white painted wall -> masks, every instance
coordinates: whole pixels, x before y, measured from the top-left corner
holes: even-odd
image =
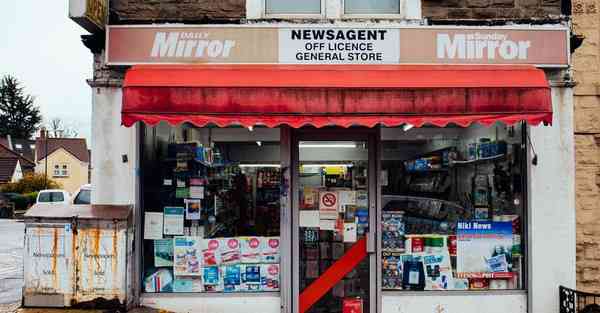
[[[576,258],[575,197],[573,117],[572,88],[552,88],[552,99],[554,116],[552,127],[537,126],[529,128],[533,146],[538,156],[538,166],[530,165],[529,188],[529,213],[530,225],[529,229],[530,295],[530,313],[558,313],[559,303],[558,285],[575,288],[576,280]]]
[[[281,302],[278,294],[271,295],[251,294],[196,294],[182,295],[172,294],[165,296],[149,294],[143,294],[140,303],[142,306],[175,312],[188,313],[261,313],[277,313],[281,312]]]
[[[519,294],[504,293],[490,294],[474,294],[458,293],[454,292],[443,295],[428,292],[427,294],[417,295],[386,295],[382,296],[382,312],[387,313],[464,313],[468,312],[479,313],[527,313],[527,296],[525,293]]]
[[[114,87],[93,87],[92,128],[92,204],[134,204],[135,200],[137,149],[136,127],[125,128],[121,124],[122,89]],[[127,155],[128,163],[123,163],[121,155]]]

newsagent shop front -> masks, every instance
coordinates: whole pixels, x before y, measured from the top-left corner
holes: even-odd
[[[182,312],[484,312],[558,312],[558,285],[575,285],[574,155],[572,133],[572,93],[565,70],[569,62],[566,27],[489,28],[342,26],[201,26],[179,27],[153,26],[112,26],[107,30],[107,65],[128,67],[122,86],[98,88],[94,96],[95,169],[104,175],[94,175],[94,203],[135,203],[136,247],[132,258],[134,298],[142,305]]]

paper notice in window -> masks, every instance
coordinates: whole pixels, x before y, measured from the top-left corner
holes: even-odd
[[[155,212],[146,212],[144,222],[144,239],[155,240],[163,238],[163,213]]]
[[[348,243],[352,243],[357,241],[357,224],[353,222],[354,223],[344,223],[344,226],[343,241]]]
[[[315,210],[300,210],[299,213],[299,226],[302,227],[316,227],[316,228],[320,227],[320,218],[319,211]]]

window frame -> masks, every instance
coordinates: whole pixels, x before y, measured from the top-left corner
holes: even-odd
[[[63,178],[68,177],[70,176],[68,164],[66,163],[61,163],[59,164],[55,164],[53,170],[53,177]]]
[[[271,19],[321,19],[325,18],[327,14],[326,9],[328,0],[320,0],[320,4],[321,4],[319,13],[267,13],[267,0],[255,0],[256,3],[260,3],[261,7],[261,12],[262,18]],[[248,0],[248,3],[252,3],[252,1]]]
[[[346,13],[346,0],[334,0],[336,1],[340,1],[340,18],[344,18],[367,19],[404,19],[405,15],[402,11],[402,6],[403,2],[410,1],[421,1],[419,0],[398,0],[399,9],[399,13]],[[329,0],[324,0],[327,1]]]

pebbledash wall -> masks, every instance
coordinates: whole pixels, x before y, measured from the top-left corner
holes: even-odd
[[[448,313],[479,312],[485,307],[487,313],[549,313],[558,312],[558,286],[576,287],[576,262],[574,132],[582,132],[581,123],[574,130],[573,91],[566,70],[550,70],[547,74],[552,87],[554,118],[553,127],[537,126],[530,129],[531,142],[539,158],[537,166],[529,165],[529,221],[528,248],[529,254],[528,291],[501,291],[481,293],[454,292],[442,294],[430,293],[383,293],[382,298],[382,312],[444,312]],[[138,127],[125,128],[121,125],[122,81],[126,68],[105,66],[103,49],[97,49],[94,55],[94,77],[88,82],[93,89],[92,132],[93,151],[92,202],[98,204],[139,204],[138,179],[139,170]],[[402,15],[386,19],[385,23],[400,24],[479,25],[515,23],[519,25],[565,23],[565,18],[560,16],[562,7],[558,0],[450,0],[430,1],[402,0]],[[111,0],[110,5],[110,24],[186,23],[199,24],[281,23],[291,20],[265,18],[261,0],[181,1]],[[233,295],[222,296],[204,295],[191,297],[172,295],[166,297],[146,295],[140,298],[140,304],[182,312],[281,312],[279,296]],[[582,151],[580,147],[589,140],[589,134],[577,135],[578,189],[596,187],[586,185],[582,187],[581,179],[586,169],[580,167],[581,161],[598,163],[597,126],[593,152]],[[343,19],[346,24],[360,26],[367,22],[378,22],[374,19],[353,20],[343,16],[341,9],[341,0],[327,0],[327,17],[303,22],[330,23],[330,19]],[[594,236],[600,236],[600,230],[593,230],[596,224],[586,231],[579,228],[577,234],[591,239],[584,254],[592,259],[600,257],[592,245]],[[598,266],[590,265],[588,269],[581,271],[579,278],[598,281],[599,275]],[[578,200],[578,213],[584,212],[598,221],[598,212],[582,207],[581,196]],[[578,100],[575,116],[586,119],[579,109],[592,104],[588,98],[583,102]],[[595,200],[589,202],[590,208],[600,202]],[[142,263],[132,259],[134,267]],[[140,296],[139,285],[136,292],[135,297]],[[136,214],[137,226],[141,219]],[[598,31],[593,36],[598,40]],[[575,89],[578,94],[584,89]]]
[[[576,192],[577,226],[577,287],[582,290],[600,293],[600,2],[592,0],[575,0],[572,5],[573,31],[583,37],[583,42],[573,55],[573,68],[577,85],[574,90],[574,110],[575,126],[574,130],[576,157]]]

